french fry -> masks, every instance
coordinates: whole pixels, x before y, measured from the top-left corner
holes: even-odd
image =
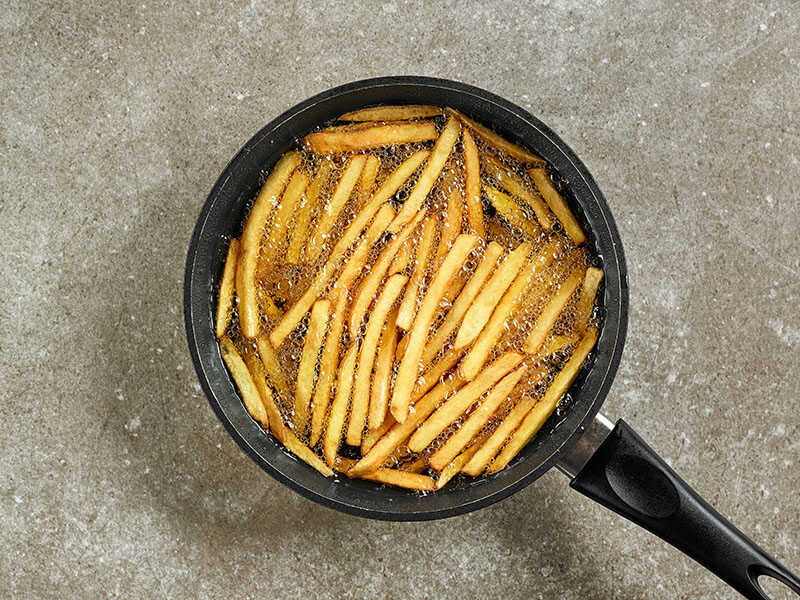
[[[414,405],[414,412],[410,414],[404,423],[397,423],[382,437],[375,444],[363,457],[350,467],[347,472],[348,476],[353,477],[372,471],[381,466],[386,459],[411,435],[419,423],[425,419],[446,397],[450,393],[457,389],[461,383],[460,379],[455,378],[449,381],[438,384],[427,393],[419,398]]]
[[[416,313],[418,293],[423,279],[426,273],[426,269],[436,231],[436,217],[427,217],[423,223],[421,235],[417,246],[413,272],[406,287],[406,291],[400,305],[396,325],[405,331],[409,329]]]
[[[577,289],[584,276],[584,270],[580,266],[575,268],[568,278],[563,282],[558,290],[541,312],[531,329],[524,344],[525,351],[531,354],[537,353],[571,297]]]
[[[566,233],[576,245],[580,245],[586,241],[586,237],[578,222],[563,198],[553,184],[545,169],[541,168],[530,168],[528,172],[537,188],[542,195],[552,211],[561,223]]]
[[[358,207],[359,209],[367,203],[372,193],[381,164],[381,159],[377,156],[371,154],[367,156],[366,162],[362,171],[359,186],[359,198]]]
[[[325,245],[331,246],[330,238],[333,227],[347,203],[360,176],[366,161],[366,155],[357,155],[350,158],[336,186],[332,195],[318,217],[315,230],[309,240],[305,250],[307,261],[313,263],[319,255]]]
[[[258,295],[258,307],[272,320],[278,320],[283,316],[283,312],[277,305],[269,293],[262,289]]]
[[[523,241],[516,249],[509,253],[482,289],[465,314],[453,345],[458,348],[466,347],[476,339],[490,318],[497,305],[505,293],[527,261],[531,251],[531,244]]]
[[[358,474],[360,478],[403,488],[421,491],[434,491],[434,482],[433,478],[410,471],[391,468],[379,467],[371,471]],[[337,457],[337,468],[343,472],[349,477],[353,477],[350,473],[354,465],[354,461],[343,457]]]
[[[389,278],[377,299],[374,308],[371,312],[361,346],[358,365],[353,386],[353,395],[350,418],[346,436],[347,444],[355,446],[360,446],[368,410],[370,398],[370,380],[379,340],[387,317],[391,309],[407,282],[407,277],[397,274]]]
[[[522,397],[487,439],[479,446],[474,454],[462,468],[462,472],[471,476],[477,476],[481,474],[519,424],[535,405],[535,401],[528,397]]]
[[[487,127],[469,118],[458,111],[449,108],[445,111],[450,114],[455,115],[466,125],[488,144],[499,149],[520,162],[542,165],[546,162],[540,157],[517,145],[510,142]]]
[[[409,341],[407,349],[400,363],[393,391],[390,408],[395,419],[401,423],[406,420],[414,386],[420,367],[420,361],[433,318],[443,295],[478,241],[477,235],[469,234],[460,234],[437,271],[422,301],[409,333]]]
[[[417,379],[415,387],[415,395],[426,392],[439,382],[440,378],[450,371],[458,362],[464,353],[464,349],[459,349],[451,348],[446,352],[434,363]]]
[[[417,214],[434,185],[450,155],[459,137],[461,128],[459,122],[451,117],[447,122],[436,142],[426,165],[389,229],[392,234],[399,231]]]
[[[261,260],[276,257],[281,249],[287,233],[291,219],[296,212],[301,199],[306,190],[309,183],[309,176],[301,170],[295,170],[285,189],[282,197],[276,209],[270,226],[262,246]]]
[[[391,274],[404,272],[411,261],[413,250],[413,240],[411,240],[407,243],[401,245],[390,266],[388,273]]]
[[[269,419],[261,396],[243,359],[230,338],[224,337],[219,342],[221,355],[235,383],[247,411],[253,418],[265,427],[269,428]]]
[[[383,182],[380,186],[373,194],[369,203],[378,202],[382,203],[391,199],[426,160],[430,156],[430,151],[426,150],[418,150],[401,163]]]
[[[552,336],[544,346],[542,350],[539,354],[544,357],[549,356],[561,351],[570,346],[578,342],[580,339],[577,334],[572,333],[567,335],[558,335]]]
[[[323,159],[318,169],[307,188],[303,199],[295,217],[295,221],[290,234],[290,239],[286,257],[287,263],[296,264],[300,261],[309,232],[311,221],[317,210],[321,193],[327,186],[334,164],[329,160]]]
[[[401,246],[403,246],[425,215],[425,211],[418,214],[405,228],[386,244],[367,275],[362,280],[353,297],[349,321],[349,330],[353,333],[357,331],[369,308],[383,279]]]
[[[465,177],[465,200],[469,225],[473,232],[481,237],[485,237],[485,232],[481,199],[480,172],[478,149],[472,136],[468,129],[463,129],[462,134],[462,140],[464,157]]]
[[[596,298],[598,289],[603,277],[603,270],[595,267],[589,267],[586,271],[582,287],[581,293],[575,313],[575,328],[579,331],[583,331],[589,322]]]
[[[286,427],[279,409],[276,403],[272,392],[267,385],[266,378],[266,374],[260,360],[253,353],[244,355],[244,360],[250,373],[252,379],[261,397],[269,422],[269,430],[279,442],[284,443],[286,435]]]
[[[467,446],[472,438],[482,429],[502,403],[505,402],[514,387],[525,373],[528,367],[523,364],[507,375],[497,383],[453,435],[435,452],[429,457],[429,465],[435,470],[441,471]],[[538,372],[539,377],[546,373],[542,368]]]
[[[253,338],[258,336],[260,325],[257,290],[255,275],[261,243],[261,236],[270,213],[277,203],[292,173],[300,163],[300,152],[289,152],[281,157],[264,183],[248,216],[240,241],[240,251],[237,265],[236,288],[239,300],[238,309],[241,330],[244,337]]]
[[[483,256],[478,266],[453,304],[446,317],[427,344],[423,356],[423,363],[429,364],[441,350],[453,332],[459,325],[491,273],[503,252],[503,247],[496,242],[490,242],[486,248]]]
[[[442,488],[456,475],[461,471],[464,466],[468,463],[488,436],[487,434],[479,434],[468,447],[464,450],[445,467],[439,473],[435,480],[435,485],[437,490]]]
[[[312,151],[319,154],[325,154],[339,152],[350,152],[385,146],[406,144],[433,140],[437,138],[437,132],[434,123],[430,121],[405,122],[384,124],[359,129],[327,131],[322,131],[306,135],[304,139],[304,145]]]
[[[362,437],[361,450],[362,455],[365,455],[390,428],[393,427],[396,422],[390,414],[387,414],[385,419],[378,428],[365,431]]]
[[[312,402],[312,413],[311,432],[308,444],[312,447],[316,445],[322,433],[324,420],[330,400],[337,367],[346,311],[346,306],[349,296],[347,288],[341,288],[338,292],[323,349],[319,359],[319,369]]]
[[[463,214],[463,204],[464,202],[461,191],[456,185],[453,185],[450,190],[444,221],[441,230],[439,243],[436,255],[433,264],[438,265],[449,250],[456,238],[461,233]]]
[[[533,437],[553,412],[574,381],[597,340],[598,332],[596,327],[592,325],[587,330],[571,357],[563,368],[556,376],[544,396],[525,417],[503,448],[488,468],[486,473],[494,473],[504,468]]]
[[[372,380],[368,419],[368,430],[374,430],[380,428],[385,421],[389,399],[393,366],[398,336],[396,322],[397,311],[395,310],[389,315],[381,335],[374,367],[374,374]],[[362,437],[362,449],[365,444]]]
[[[268,380],[281,398],[288,401],[292,395],[276,353],[266,336],[262,334],[256,341],[257,349]]]
[[[346,352],[339,365],[339,371],[337,377],[336,389],[323,439],[323,455],[327,464],[333,468],[337,453],[340,445],[351,396],[353,377],[358,356],[358,342],[353,342]]]
[[[225,335],[231,318],[233,307],[236,264],[239,253],[239,240],[234,238],[230,242],[219,287],[216,317],[216,336],[219,340]]]
[[[327,477],[334,476],[333,470],[316,454],[298,438],[291,430],[287,428],[285,438],[283,442],[287,449],[293,453],[297,457],[322,474]]]
[[[436,106],[420,105],[399,105],[397,106],[383,106],[371,108],[361,109],[343,114],[337,119],[341,121],[392,121],[407,120],[423,118],[436,117],[442,115],[442,109]]]
[[[426,447],[450,425],[460,417],[487,391],[496,383],[519,364],[525,358],[521,354],[511,351],[504,354],[487,367],[476,377],[443,403],[433,414],[424,421],[408,441],[409,450],[413,452],[420,452]]]
[[[484,190],[490,202],[501,216],[510,224],[519,229],[530,237],[536,239],[541,235],[541,229],[535,221],[527,216],[518,203],[512,197],[497,189],[490,186],[484,186]]]
[[[523,179],[505,166],[497,158],[485,153],[483,164],[486,173],[493,178],[510,194],[524,201],[534,212],[541,226],[546,230],[550,230],[554,223],[553,217],[544,201],[527,187]]]
[[[317,361],[320,350],[324,341],[330,309],[330,300],[324,299],[316,302],[312,308],[298,369],[295,393],[294,412],[294,419],[295,429],[302,435],[307,427],[309,405],[311,401]]]

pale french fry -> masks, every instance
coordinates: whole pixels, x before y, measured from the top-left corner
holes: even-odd
[[[421,491],[434,491],[434,482],[433,478],[410,471],[391,468],[379,467],[371,471],[357,474],[360,478],[403,488]],[[337,468],[351,478],[350,471],[355,464],[352,460],[342,457],[337,457]]]
[[[339,371],[337,377],[336,389],[323,439],[323,455],[328,465],[334,467],[336,456],[340,445],[351,396],[353,377],[358,356],[358,345],[355,341],[347,350],[339,365]]]
[[[477,449],[473,456],[461,469],[463,473],[472,476],[477,476],[481,474],[519,424],[535,405],[535,401],[528,397],[522,397],[492,433]]]
[[[265,239],[262,244],[261,260],[277,257],[287,236],[287,232],[291,219],[296,212],[301,199],[306,190],[309,183],[309,176],[301,170],[295,170],[285,189],[282,197],[276,209]]]
[[[365,316],[371,304],[382,281],[401,246],[403,246],[425,215],[425,211],[422,211],[400,232],[386,244],[367,275],[363,279],[353,296],[349,321],[349,331],[355,333]]]
[[[413,240],[401,245],[390,266],[388,273],[391,274],[404,272],[411,261],[414,248],[413,247]]]
[[[271,390],[267,385],[266,378],[266,374],[260,360],[253,354],[246,354],[244,359],[253,381],[261,397],[269,422],[269,431],[275,436],[277,440],[283,443],[286,436],[286,427]]]
[[[357,155],[350,158],[329,200],[318,216],[315,230],[308,241],[305,250],[306,259],[313,264],[325,245],[331,247],[331,231],[349,199],[362,172],[366,159],[366,155]]]
[[[287,263],[293,264],[298,263],[303,252],[308,237],[311,221],[317,210],[321,193],[326,187],[334,165],[330,160],[323,159],[318,169],[307,188],[301,205],[298,209],[290,235],[290,240],[286,256]]]
[[[442,109],[435,106],[421,105],[400,105],[396,106],[383,106],[371,108],[361,109],[343,114],[337,119],[341,121],[388,121],[407,120],[440,116],[442,113]]]
[[[362,455],[365,455],[390,428],[393,427],[396,422],[390,414],[387,414],[386,417],[379,427],[375,429],[367,429],[362,437],[361,450]]]
[[[348,469],[347,476],[354,477],[372,471],[381,466],[386,459],[411,435],[419,423],[425,419],[445,398],[451,392],[457,389],[461,382],[457,377],[449,381],[437,384],[434,388],[417,400],[414,406],[414,412],[410,414],[404,423],[397,423],[382,437],[375,444],[364,456]]]
[[[445,402],[429,417],[424,421],[408,441],[408,447],[413,452],[420,452],[446,429],[450,425],[460,417],[487,391],[496,383],[519,364],[525,358],[521,354],[511,351],[504,354],[487,367],[476,377]]]
[[[441,471],[465,448],[470,441],[486,424],[501,404],[505,402],[512,390],[527,370],[527,366],[523,364],[507,375],[497,383],[453,435],[434,453],[430,456],[429,461],[431,468]],[[546,371],[539,369],[539,376],[543,375]]]
[[[380,428],[385,421],[389,399],[392,373],[398,334],[396,326],[396,310],[389,315],[380,338],[377,355],[375,359],[374,372],[372,380],[368,419],[368,430],[374,430]],[[362,437],[362,450],[365,443]]]
[[[446,109],[446,112],[456,115],[459,119],[487,143],[501,150],[513,158],[524,163],[530,163],[539,165],[546,164],[542,158],[519,146],[510,142],[487,127],[469,118],[458,111],[451,109]]]
[[[542,356],[549,356],[561,351],[570,346],[578,342],[580,339],[577,334],[572,333],[567,335],[558,335],[552,336],[544,346],[540,354]]]
[[[445,467],[440,471],[435,481],[435,485],[437,490],[442,488],[456,475],[461,471],[464,466],[468,463],[488,436],[484,434],[479,434],[468,447],[464,450]]]
[[[422,230],[419,242],[417,246],[413,272],[406,287],[406,291],[400,305],[397,320],[397,326],[407,332],[410,327],[417,310],[417,298],[422,281],[426,273],[426,269],[436,231],[436,218],[432,216],[425,219],[422,225]]]
[[[580,245],[586,241],[586,237],[578,222],[574,216],[563,198],[553,184],[545,169],[543,168],[532,168],[527,171],[535,183],[538,190],[542,195],[552,211],[561,223],[566,233],[576,245]]]
[[[510,194],[524,201],[534,212],[541,226],[546,230],[550,230],[554,223],[553,217],[544,201],[536,194],[526,187],[524,180],[518,175],[506,167],[498,160],[489,154],[484,154],[483,164],[485,171],[492,177]]]
[[[442,225],[439,242],[434,261],[435,266],[439,264],[449,250],[456,238],[461,233],[463,214],[463,204],[464,202],[461,191],[456,185],[452,185],[449,196],[446,209],[445,218]]]
[[[256,339],[256,344],[261,361],[266,373],[267,378],[280,397],[287,401],[292,398],[289,386],[277,356],[274,349],[265,334]]]
[[[358,207],[359,209],[367,203],[372,193],[381,164],[381,160],[378,156],[372,155],[368,155],[361,176],[359,184],[359,198]]]
[[[393,391],[390,408],[395,419],[401,423],[406,420],[415,381],[420,369],[420,362],[433,318],[443,295],[478,241],[478,237],[472,234],[460,234],[434,276],[421,304],[408,335],[410,336],[407,349],[400,363]]]
[[[324,299],[316,302],[313,306],[309,320],[308,327],[299,364],[295,391],[294,414],[293,420],[297,431],[302,435],[307,427],[309,406],[311,401],[317,361],[320,350],[324,341],[330,309],[330,300]]]
[[[453,304],[446,317],[427,344],[423,356],[423,363],[428,364],[437,356],[453,332],[459,325],[491,273],[500,257],[504,251],[502,246],[496,242],[491,242],[486,248],[483,256],[478,266]]]
[[[558,290],[538,316],[527,337],[524,345],[525,351],[531,354],[537,353],[571,297],[577,289],[584,276],[584,269],[580,266],[575,268],[568,278],[563,282]]]
[[[249,414],[257,421],[265,427],[269,428],[269,419],[262,398],[242,357],[231,340],[224,336],[219,342],[221,355],[230,373],[242,399],[244,405]]]
[[[242,333],[245,337],[254,338],[258,336],[260,325],[259,307],[255,274],[260,250],[262,233],[271,212],[277,203],[292,173],[300,163],[300,152],[288,152],[280,158],[263,185],[249,214],[240,241],[240,252],[237,265],[236,288],[239,301],[238,306],[239,320]]]
[[[524,232],[530,237],[535,239],[539,237],[542,231],[538,224],[532,219],[528,217],[517,202],[512,197],[497,189],[490,186],[484,186],[484,190],[488,198],[497,211],[508,223]]]
[[[350,152],[385,146],[422,142],[437,139],[437,132],[434,123],[430,121],[419,121],[377,125],[358,129],[327,131],[321,131],[307,135],[304,139],[304,145],[314,152],[320,154],[325,154],[339,152]]]
[[[595,303],[598,289],[603,277],[603,270],[595,267],[589,267],[586,271],[582,287],[581,293],[575,313],[575,328],[579,331],[583,331],[588,323]]]
[[[334,476],[334,472],[324,461],[299,439],[296,436],[291,430],[287,428],[285,439],[283,443],[290,452],[326,477]]]
[[[353,396],[346,438],[348,444],[355,446],[360,445],[366,421],[370,398],[370,387],[371,375],[380,336],[390,310],[401,293],[407,281],[407,277],[397,274],[390,277],[379,295],[371,312],[361,346],[358,365],[353,386]]]
[[[399,231],[417,214],[434,185],[450,155],[459,137],[461,128],[459,122],[451,117],[447,122],[436,142],[426,165],[389,229],[392,234]]]
[[[514,250],[508,254],[474,300],[465,314],[455,339],[454,346],[458,348],[465,347],[474,341],[489,320],[497,305],[505,293],[527,261],[531,251],[531,243],[523,242]]]
[[[574,381],[597,340],[598,333],[596,326],[590,326],[563,369],[557,374],[544,396],[525,417],[503,448],[488,468],[486,473],[494,473],[504,468],[533,437],[553,412]]]
[[[342,287],[338,292],[323,349],[319,359],[319,369],[312,402],[312,414],[311,431],[309,442],[310,447],[315,446],[321,436],[325,417],[330,400],[337,367],[346,311],[346,305],[349,298],[348,290]]]
[[[468,129],[463,129],[462,134],[462,140],[464,156],[465,176],[465,200],[469,225],[473,232],[481,237],[485,237],[485,232],[481,199],[480,172],[478,149],[472,136]]]
[[[218,339],[222,338],[225,334],[230,322],[233,307],[236,266],[239,253],[239,240],[234,238],[230,242],[219,287],[216,317],[216,335]]]

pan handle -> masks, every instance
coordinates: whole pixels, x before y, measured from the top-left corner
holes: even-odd
[[[559,468],[572,478],[571,487],[665,540],[707,568],[747,598],[754,600],[770,599],[759,584],[759,576],[773,577],[800,595],[800,579],[759,547],[706,502],[684,481],[621,419],[611,429],[611,422],[600,414],[570,454],[559,464]]]

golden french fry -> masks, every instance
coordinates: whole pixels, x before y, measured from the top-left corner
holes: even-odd
[[[382,281],[401,246],[405,244],[407,240],[424,216],[426,211],[422,211],[400,232],[386,244],[369,272],[364,278],[353,296],[349,321],[349,329],[351,333],[355,333],[365,316],[371,304]]]
[[[534,212],[541,226],[545,229],[550,230],[554,223],[553,217],[544,201],[535,193],[526,187],[525,181],[518,175],[510,170],[497,159],[489,154],[484,154],[483,165],[486,173],[493,178],[510,194],[524,201]]]
[[[466,464],[462,467],[461,471],[470,476],[477,476],[481,474],[525,416],[534,407],[535,401],[528,397],[522,397],[487,439],[478,447],[476,451]]]
[[[582,287],[581,293],[575,313],[575,328],[579,331],[583,331],[588,323],[594,306],[598,289],[603,277],[603,270],[595,267],[589,267],[586,272]]]
[[[221,355],[235,383],[247,411],[253,418],[265,427],[269,428],[269,419],[262,398],[242,357],[231,340],[224,336],[219,342]]]
[[[239,240],[234,238],[230,242],[219,287],[216,318],[216,335],[218,339],[222,338],[225,334],[230,322],[233,307],[236,264],[239,253]]]
[[[434,491],[434,481],[431,477],[419,474],[411,470],[404,470],[391,468],[379,467],[371,471],[357,474],[360,478],[398,487],[421,491]],[[354,466],[354,461],[343,457],[337,457],[337,469],[344,473],[349,477],[353,477],[350,472]],[[412,464],[414,468],[418,468],[417,463],[421,463],[420,458]],[[422,462],[423,468],[419,470],[424,470],[424,462]]]
[[[523,364],[507,375],[497,383],[453,435],[434,453],[430,456],[429,463],[434,470],[442,470],[463,450],[474,436],[479,433],[498,408],[508,397],[527,369],[527,366]],[[540,368],[539,377],[543,374]]]
[[[478,149],[472,136],[468,129],[463,129],[462,134],[462,140],[464,157],[465,177],[465,200],[469,225],[473,232],[480,236],[485,238],[485,232],[481,199],[480,172]]]
[[[399,471],[410,473],[420,473],[428,468],[427,456],[422,455],[416,458],[415,460],[401,464],[398,468]]]
[[[259,307],[255,274],[261,245],[261,236],[270,213],[277,203],[292,173],[300,163],[300,152],[288,152],[280,158],[263,185],[248,216],[240,241],[240,252],[237,265],[236,288],[239,300],[238,309],[241,330],[244,337],[253,338],[258,336],[260,325]]]
[[[411,261],[414,248],[413,247],[413,240],[409,240],[408,243],[401,245],[391,264],[388,272],[389,274],[400,273],[406,270]]]
[[[449,393],[457,389],[461,382],[457,377],[446,382],[440,383],[427,393],[418,399],[414,405],[414,412],[410,414],[404,423],[397,423],[382,437],[375,444],[364,456],[348,469],[347,476],[354,477],[372,471],[381,466],[386,459],[411,435],[419,423],[429,416]]]
[[[420,452],[446,429],[451,424],[460,417],[487,391],[496,383],[519,364],[524,358],[522,354],[510,351],[505,353],[487,367],[472,381],[467,384],[454,395],[443,403],[428,419],[424,421],[408,441],[408,447],[413,452]]]
[[[464,353],[464,349],[459,349],[451,348],[446,352],[434,363],[417,379],[414,392],[415,396],[426,392],[439,382],[440,378],[449,372],[458,362]]]
[[[279,409],[271,390],[267,385],[266,378],[266,374],[260,360],[253,353],[244,355],[244,360],[251,375],[251,377],[261,397],[269,422],[269,431],[275,436],[277,440],[283,443],[286,436],[286,427]]]
[[[422,142],[437,139],[437,132],[434,123],[430,121],[419,121],[415,122],[384,124],[358,129],[327,131],[325,130],[307,135],[304,139],[304,145],[314,152],[320,154],[339,152],[349,152],[385,146]]]
[[[461,234],[457,238],[434,276],[421,304],[408,335],[410,336],[407,349],[400,363],[393,391],[390,408],[395,419],[401,423],[406,420],[415,381],[420,369],[420,362],[433,318],[443,295],[478,241],[478,237],[473,234]]]
[[[393,427],[396,422],[390,414],[387,414],[384,420],[378,428],[365,431],[362,437],[361,450],[362,455],[365,455],[390,428]]]
[[[586,237],[577,220],[570,210],[567,204],[553,184],[545,169],[543,168],[532,168],[527,171],[533,180],[538,190],[542,195],[552,211],[561,223],[566,233],[576,245],[580,245],[586,241]]]
[[[325,245],[331,246],[331,231],[349,199],[360,176],[366,160],[366,155],[357,155],[350,158],[329,200],[318,216],[316,227],[305,248],[305,254],[308,261],[313,263],[319,255]]]
[[[426,150],[418,150],[401,163],[383,182],[371,197],[370,203],[377,202],[383,203],[391,199],[406,182],[426,160],[430,156],[430,151]]]
[[[437,139],[427,163],[389,229],[392,234],[399,231],[417,214],[434,185],[450,155],[460,135],[460,123],[455,119],[451,118],[447,122],[441,134]]]
[[[310,447],[315,446],[321,436],[325,417],[330,400],[337,367],[346,311],[346,306],[349,296],[347,288],[340,288],[334,306],[334,311],[329,325],[329,329],[319,361],[319,369],[312,402],[312,413],[311,432],[309,442]]]
[[[483,256],[478,266],[453,304],[446,317],[426,346],[423,356],[423,363],[428,364],[437,356],[453,332],[457,328],[493,270],[497,262],[504,251],[502,246],[496,242],[491,242],[486,248]]]
[[[256,344],[261,361],[266,373],[267,378],[280,397],[288,401],[292,395],[276,353],[266,336],[263,335],[256,339]]]
[[[287,428],[285,438],[283,442],[287,449],[293,453],[297,457],[322,474],[327,477],[334,476],[333,470],[316,454],[298,438],[291,430]]]
[[[538,351],[569,300],[577,289],[584,276],[584,268],[580,266],[575,268],[568,278],[563,282],[558,290],[541,312],[531,329],[524,344],[525,351],[532,355]]]
[[[542,231],[536,221],[528,217],[518,203],[512,197],[497,189],[490,186],[483,186],[488,198],[497,211],[508,223],[524,232],[530,237],[535,239],[539,237]]]
[[[420,105],[405,105],[391,106],[387,105],[378,107],[362,109],[346,113],[340,116],[337,120],[344,121],[392,121],[407,120],[423,118],[436,117],[442,115],[442,109],[436,106]]]
[[[301,170],[295,170],[285,189],[282,197],[276,209],[265,239],[262,244],[261,260],[277,257],[287,236],[287,233],[291,219],[296,212],[301,199],[306,190],[309,183],[309,176]]]
[[[426,269],[436,231],[436,218],[433,216],[428,218],[423,222],[421,236],[417,246],[413,272],[406,287],[406,291],[400,305],[397,320],[397,326],[408,332],[416,312],[418,294],[423,279],[426,273]]]
[[[531,251],[531,245],[527,242],[523,242],[514,250],[509,253],[469,307],[464,317],[455,339],[454,346],[458,348],[463,348],[475,340],[490,318],[497,305],[505,293],[527,261]]]
[[[317,210],[321,192],[326,188],[334,164],[329,160],[323,159],[316,173],[307,188],[303,199],[295,217],[295,221],[290,234],[290,239],[285,260],[291,264],[298,264],[308,237],[311,221]]]
[[[397,274],[390,277],[379,295],[371,312],[361,346],[358,365],[353,386],[353,397],[346,439],[348,444],[355,446],[360,445],[366,420],[370,398],[370,380],[379,340],[387,317],[391,309],[407,282],[407,277]]]
[[[542,158],[519,146],[510,142],[487,127],[469,118],[458,111],[448,108],[445,112],[455,115],[466,125],[487,143],[501,150],[513,158],[524,163],[530,163],[539,165],[546,164]]]
[[[576,378],[583,364],[597,341],[598,332],[596,327],[592,325],[587,330],[584,336],[571,357],[564,367],[553,380],[544,396],[525,417],[501,451],[487,469],[487,473],[494,473],[505,467],[532,438],[550,416]]]
[[[319,353],[324,341],[330,309],[330,300],[324,299],[316,302],[312,308],[298,369],[295,393],[294,412],[294,419],[295,428],[302,436],[306,428],[308,419],[308,412],[313,390],[316,366]]]
[[[456,238],[461,233],[463,214],[463,204],[464,202],[461,191],[456,185],[453,185],[450,190],[444,221],[441,230],[439,243],[434,263],[438,265],[449,250]]]
[[[374,367],[374,374],[372,380],[368,419],[368,427],[370,431],[380,428],[385,421],[389,399],[392,371],[398,336],[396,325],[397,310],[389,315],[381,335]],[[362,437],[362,449],[365,444]]]
[[[552,336],[544,346],[540,354],[543,357],[549,356],[561,351],[570,346],[578,342],[580,338],[577,334],[573,333],[565,335],[558,335]]]
[[[450,481],[453,477],[459,473],[462,469],[471,459],[489,435],[482,433],[475,437],[472,443],[465,449],[445,467],[439,473],[435,480],[436,490],[440,489]]]
[[[358,356],[358,345],[355,341],[347,350],[339,365],[339,371],[337,376],[336,391],[331,405],[330,414],[323,439],[323,455],[328,465],[333,467],[340,444],[350,401],[353,377]]]
[[[358,210],[368,202],[373,190],[381,164],[381,160],[378,156],[372,155],[368,155],[361,176],[359,184],[359,195]]]

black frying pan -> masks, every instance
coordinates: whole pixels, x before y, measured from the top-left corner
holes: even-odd
[[[292,108],[259,131],[230,162],[213,188],[197,222],[188,251],[184,290],[184,314],[189,348],[200,382],[214,411],[241,448],[267,472],[292,489],[321,504],[359,516],[396,521],[429,520],[457,515],[490,505],[527,486],[555,465],[569,476],[573,488],[653,532],[701,563],[748,598],[767,598],[757,581],[760,575],[775,577],[800,594],[800,579],[768,555],[707,504],[656,455],[622,419],[615,426],[598,412],[617,370],[625,340],[628,312],[627,272],[620,238],[612,214],[590,173],[569,147],[544,124],[517,106],[484,90],[447,80],[416,77],[394,77],[365,80],[328,90]],[[238,233],[247,203],[254,196],[266,171],[305,133],[340,114],[361,107],[387,103],[420,103],[454,107],[544,157],[562,179],[566,198],[587,232],[606,273],[600,304],[601,331],[596,348],[559,410],[550,418],[540,432],[508,467],[497,474],[472,480],[456,479],[435,494],[423,495],[361,480],[329,480],[289,454],[248,415],[223,364],[213,330],[216,291],[229,238]]]

